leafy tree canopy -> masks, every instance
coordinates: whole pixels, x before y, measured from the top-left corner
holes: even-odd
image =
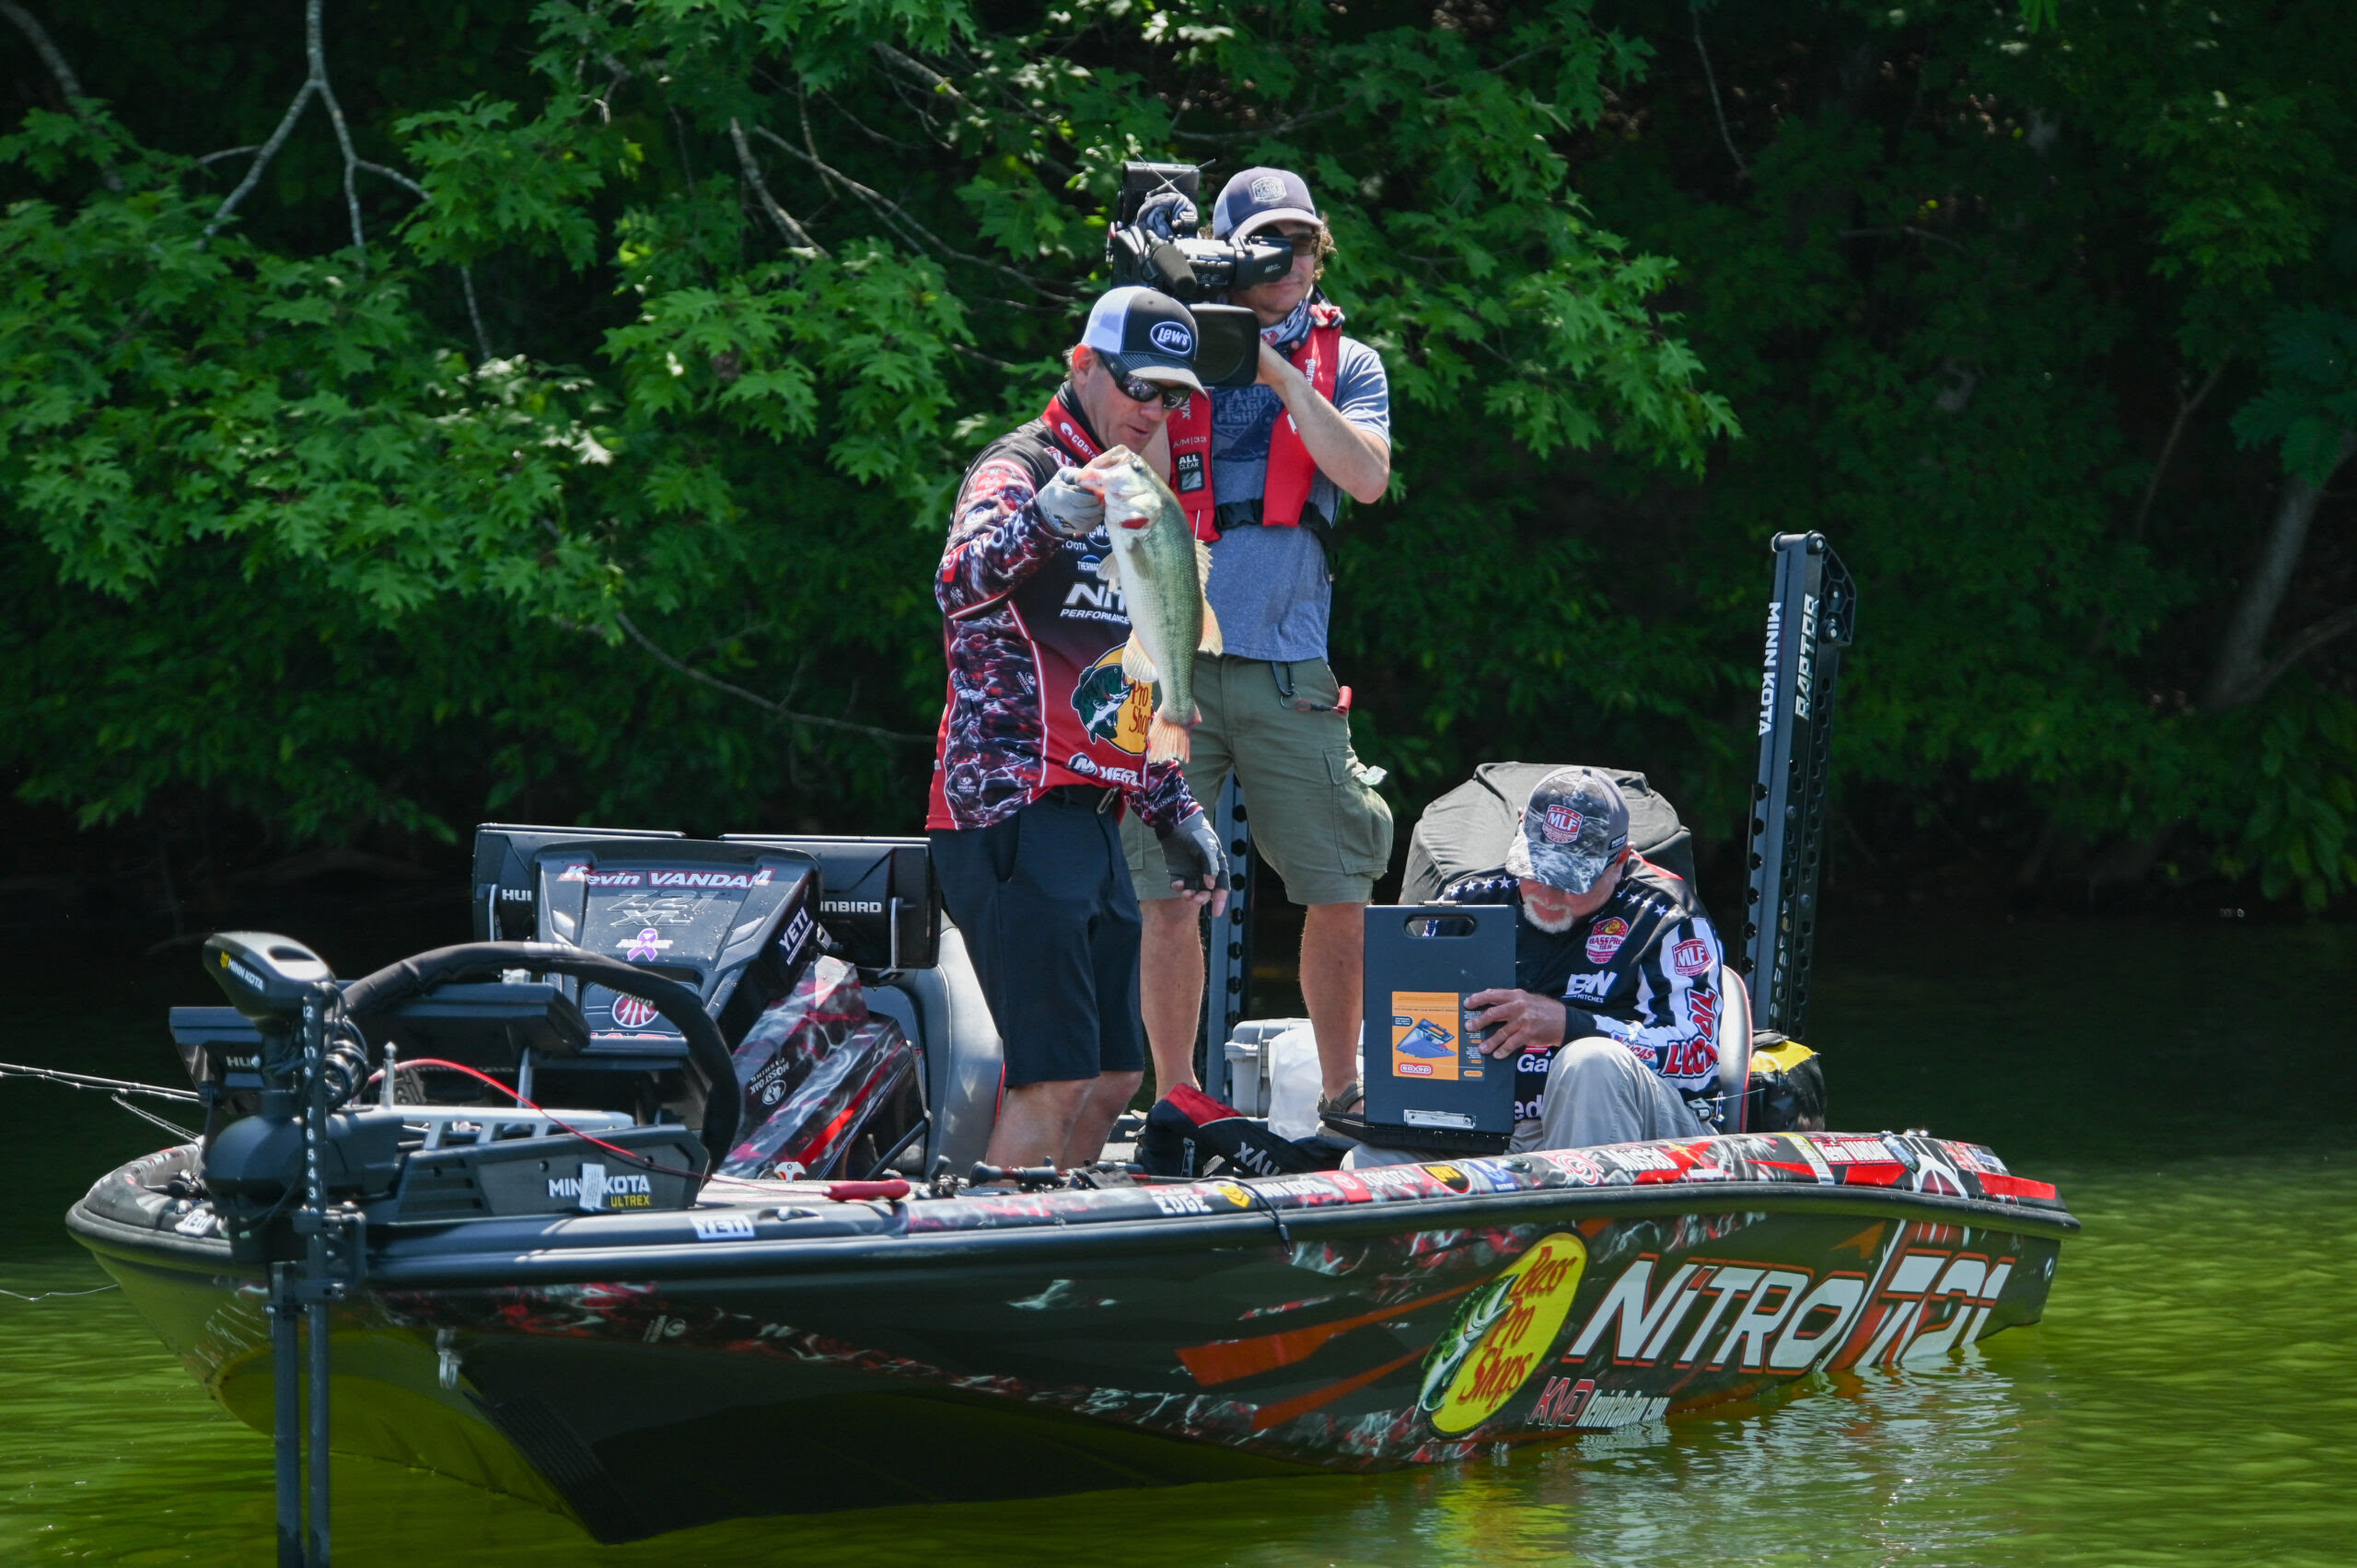
[[[2352,553],[2332,482],[2351,453],[2357,210],[2345,161],[2355,45],[2327,0],[2053,4],[1309,3],[978,7],[935,0],[555,0],[428,8],[292,0],[227,12],[6,4],[16,128],[0,145],[0,551],[8,553],[0,751],[22,794],[103,822],[207,800],[316,838],[389,827],[446,835],[476,814],[904,830],[917,820],[941,676],[929,580],[949,486],[981,442],[1037,409],[1102,276],[1104,222],[1124,157],[1291,166],[1312,180],[1339,243],[1328,285],[1392,372],[1399,478],[1344,529],[1334,655],[1360,694],[1361,749],[1399,773],[1405,809],[1488,756],[1576,755],[1647,766],[1707,830],[1737,818],[1768,536],[1822,528],[1861,575],[1865,613],[1838,745],[1857,821],[1915,819],[2038,875],[2135,876],[2206,855],[2319,903],[2357,876]]]

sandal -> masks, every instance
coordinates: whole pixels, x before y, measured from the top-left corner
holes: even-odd
[[[1318,1112],[1320,1117],[1348,1115],[1357,1110],[1364,1104],[1364,1095],[1360,1083],[1354,1079],[1341,1091],[1331,1096],[1321,1098],[1318,1105]]]

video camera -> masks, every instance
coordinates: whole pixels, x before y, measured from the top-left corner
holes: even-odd
[[[1125,162],[1119,206],[1107,238],[1107,258],[1114,285],[1151,287],[1187,304],[1198,326],[1196,373],[1207,387],[1237,388],[1252,385],[1258,371],[1259,321],[1251,311],[1239,306],[1208,303],[1212,296],[1284,277],[1293,263],[1290,245],[1250,240],[1236,242],[1192,238],[1201,217],[1197,199],[1201,171],[1195,165]]]

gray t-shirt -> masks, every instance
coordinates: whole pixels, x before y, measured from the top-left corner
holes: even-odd
[[[1235,656],[1287,661],[1325,658],[1331,596],[1323,549],[1308,528],[1256,526],[1273,431],[1283,406],[1273,388],[1256,386],[1213,391],[1212,472],[1222,537],[1212,545],[1212,569],[1205,590],[1221,627],[1225,652]],[[1378,354],[1365,344],[1345,335],[1341,340],[1332,401],[1349,422],[1389,440],[1388,380]],[[1336,523],[1343,497],[1339,486],[1321,471],[1314,475],[1308,505]]]

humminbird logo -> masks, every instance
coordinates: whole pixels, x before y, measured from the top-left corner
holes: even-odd
[[[584,1161],[577,1178],[549,1178],[548,1197],[575,1200],[580,1210],[592,1213],[606,1209],[652,1208],[652,1195],[650,1178],[643,1173],[612,1173],[601,1165]]]
[[[884,902],[877,900],[832,900],[821,899],[820,912],[842,914],[882,914],[885,911]]]

